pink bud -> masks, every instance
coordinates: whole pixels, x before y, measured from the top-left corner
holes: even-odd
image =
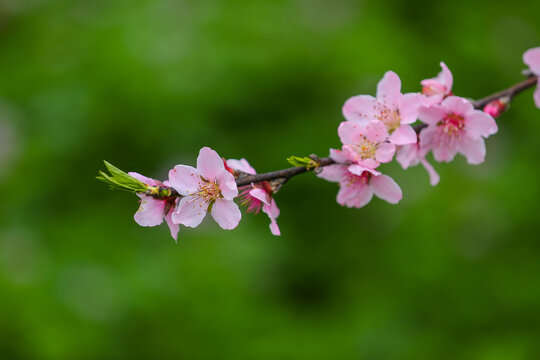
[[[509,99],[507,98],[500,98],[502,99],[497,99],[490,102],[483,108],[483,111],[488,114],[495,118],[501,115],[507,108],[509,103]]]

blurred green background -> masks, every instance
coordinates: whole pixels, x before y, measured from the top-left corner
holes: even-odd
[[[382,168],[401,185],[405,197],[397,207],[376,199],[362,210],[342,208],[335,201],[337,186],[308,174],[292,179],[277,196],[282,237],[271,236],[266,215],[245,215],[238,228],[227,233],[208,218],[198,229],[182,228],[177,246],[165,228],[140,228],[133,220],[138,198],[125,193],[112,192],[94,178],[104,158],[121,168],[163,179],[175,163],[194,164],[200,147],[208,145],[227,158],[246,157],[259,172],[284,168],[287,155],[327,154],[328,148],[340,146],[336,131],[344,100],[355,94],[372,93],[385,70],[395,70],[402,78],[404,91],[419,91],[419,80],[435,76],[443,59],[454,73],[454,93],[475,99],[521,81],[522,52],[540,44],[540,3],[536,0],[506,2],[443,1],[263,0],[244,1],[98,0],[0,0],[0,189],[0,359],[472,359],[538,359],[540,355],[540,278],[539,161],[540,111],[534,107],[531,90],[516,98],[510,110],[499,121],[500,132],[487,141],[488,153],[485,164],[470,167],[460,155],[452,164],[434,164],[442,179],[434,189],[421,166],[404,171],[396,163]]]

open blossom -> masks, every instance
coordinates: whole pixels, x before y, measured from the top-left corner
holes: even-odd
[[[442,69],[436,78],[426,79],[421,81],[423,98],[422,96],[423,106],[430,106],[436,104],[440,104],[445,97],[452,95],[453,78],[452,74],[444,62],[441,62],[440,65]]]
[[[217,153],[208,147],[204,147],[200,151],[197,161],[197,169],[184,165],[177,165],[169,173],[169,180],[172,187],[183,197],[179,202],[177,210],[171,214],[174,223],[180,224],[191,227],[197,227],[202,221],[209,209],[213,218],[222,228],[227,230],[235,228],[238,224],[241,218],[240,210],[233,200],[239,194],[234,177],[225,167],[223,161]]]
[[[140,206],[134,217],[135,221],[141,226],[146,226],[151,227],[159,225],[165,220],[169,227],[172,238],[177,240],[179,229],[179,225],[173,222],[171,216],[178,202],[178,198],[155,199],[154,197],[138,193],[137,195],[140,199]],[[163,183],[158,181],[144,176],[135,172],[128,172],[129,175],[150,186],[170,186],[167,180]]]
[[[422,145],[433,150],[434,158],[438,161],[443,161],[447,162],[452,160],[458,152],[464,155],[470,164],[478,164],[484,161],[486,151],[484,138],[496,133],[498,129],[494,119],[483,111],[475,110],[473,106],[468,100],[454,96],[449,96],[439,105],[435,105],[421,108],[419,115],[420,119],[429,126],[420,132],[420,141]]]
[[[317,176],[329,181],[339,183],[340,188],[337,197],[337,201],[340,205],[350,207],[360,208],[369,203],[374,195],[392,204],[398,203],[402,198],[402,192],[399,186],[393,179],[386,175],[383,175],[378,171],[366,168],[362,168],[358,165],[354,165],[357,171],[351,172],[351,166],[338,164],[326,166],[323,169]]]
[[[536,89],[534,93],[534,100],[537,107],[540,108],[540,47],[536,47],[528,50],[524,53],[523,58],[524,63],[529,66],[532,73],[539,77],[538,84]]]
[[[338,134],[343,145],[341,152],[337,151],[331,152],[331,156],[338,162],[353,162],[365,167],[372,169],[376,168],[381,163],[386,163],[391,161],[395,152],[395,145],[388,141],[388,133],[383,123],[377,120],[361,121],[353,121],[348,121],[342,122],[338,128]]]
[[[407,169],[408,167],[415,166],[421,163],[428,173],[431,185],[434,186],[438,184],[440,180],[440,178],[438,174],[430,163],[426,160],[425,156],[427,152],[426,149],[422,149],[420,142],[419,143],[400,146],[398,147],[396,155],[396,159],[403,169]]]
[[[344,117],[348,120],[353,121],[368,121],[372,119],[380,120],[385,126],[390,135],[389,141],[397,145],[402,145],[415,143],[417,138],[414,130],[410,124],[414,123],[417,120],[418,110],[421,104],[421,95],[415,93],[401,94],[401,80],[393,71],[387,71],[383,78],[378,84],[377,89],[377,98],[366,95],[354,96],[346,101],[342,109]]]
[[[244,186],[240,188],[240,198],[241,203],[247,206],[247,212],[258,213],[262,209],[263,212],[267,214],[270,220],[270,229],[272,234],[277,236],[281,235],[279,227],[277,224],[276,219],[279,215],[280,211],[273,197],[273,190],[269,182],[265,181],[258,183]],[[234,159],[230,159],[225,163],[229,168],[252,175],[256,174],[255,169],[250,165],[246,159],[242,159],[238,160]]]

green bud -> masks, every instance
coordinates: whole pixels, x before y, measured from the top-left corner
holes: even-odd
[[[294,166],[300,167],[304,167],[309,170],[316,169],[319,165],[319,163],[313,159],[309,157],[304,157],[292,156],[287,158],[287,161]]]
[[[106,167],[110,174],[108,174],[102,171],[99,171],[99,175],[95,178],[109,185],[110,189],[117,190],[140,193],[145,192],[150,188],[145,184],[139,180],[131,176],[125,172],[117,168],[111,164],[106,161],[104,161]]]

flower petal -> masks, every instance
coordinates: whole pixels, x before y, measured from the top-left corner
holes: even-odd
[[[175,209],[171,209],[167,215],[166,214],[165,219],[170,230],[171,235],[175,241],[176,243],[179,231],[179,225],[174,223],[172,220],[172,214],[174,210]]]
[[[198,170],[190,166],[182,165],[176,165],[173,169],[169,171],[169,180],[170,184],[180,195],[184,196],[188,196],[198,192],[200,182],[201,184],[200,174]]]
[[[197,197],[185,197],[180,200],[177,210],[173,212],[171,216],[173,223],[178,224],[184,225],[190,227],[197,227],[201,223],[205,216],[207,212],[208,207],[208,203],[204,201],[204,199]]]
[[[346,145],[347,144],[353,144],[359,141],[360,136],[362,136],[365,131],[365,123],[357,121],[344,121],[339,125],[338,130],[338,134],[342,143]]]
[[[147,185],[153,186],[157,186],[159,185],[157,181],[153,179],[146,177],[136,172],[128,172],[128,176],[129,175],[133,177]]]
[[[534,96],[534,99],[536,107],[540,108],[540,80],[539,78],[538,84],[533,96]]]
[[[360,121],[362,122],[374,118],[376,111],[376,106],[377,102],[375,98],[371,96],[365,95],[360,95],[349,98],[345,103],[342,109],[342,113],[346,120],[351,121]]]
[[[219,224],[222,229],[229,230],[234,229],[238,224],[241,218],[241,213],[236,203],[232,200],[218,199],[213,205],[211,212],[211,214],[215,221]]]
[[[441,65],[442,71],[438,74],[438,78],[442,84],[446,87],[446,93],[450,93],[453,85],[453,76],[451,72],[447,66],[444,62],[440,62],[440,67]]]
[[[141,226],[146,226],[150,227],[159,225],[163,222],[165,203],[165,201],[154,199],[153,197],[139,194],[140,199],[140,206],[134,216],[135,221]]]
[[[371,200],[373,196],[373,191],[369,186],[365,185],[363,186],[358,188],[355,194],[355,196],[348,200],[346,204],[349,207],[360,208],[368,204]]]
[[[413,144],[417,142],[417,135],[414,129],[409,125],[404,124],[400,126],[391,134],[389,139],[393,144],[400,145],[404,145]]]
[[[229,172],[224,169],[215,175],[214,179],[218,184],[221,192],[223,196],[226,200],[231,200],[238,195],[238,190],[234,176]]]
[[[333,182],[339,182],[347,173],[347,166],[345,165],[329,165],[324,167],[323,167],[321,172],[317,174],[317,176],[328,181]]]
[[[245,158],[243,158],[238,160],[236,159],[231,159],[227,160],[227,165],[234,170],[241,171],[248,174],[255,175],[256,173],[255,169],[253,168]]]
[[[373,176],[370,180],[369,184],[375,195],[380,198],[392,204],[398,203],[402,198],[402,192],[399,186],[393,179],[386,175],[380,175],[378,176]]]
[[[474,107],[471,102],[464,98],[455,96],[449,96],[443,100],[441,106],[445,109],[447,113],[451,113],[465,117],[469,115],[474,111]]]
[[[403,169],[407,169],[408,167],[413,166],[418,164],[420,160],[419,152],[419,148],[418,144],[412,144],[408,145],[404,145],[398,147],[396,155],[396,159]]]
[[[330,156],[335,162],[340,163],[345,163],[350,162],[355,160],[353,159],[348,157],[343,151],[335,149],[330,149]]]
[[[375,154],[375,158],[378,162],[385,163],[390,162],[393,158],[396,149],[394,144],[389,142],[380,143],[376,150]]]
[[[469,164],[479,164],[485,161],[486,149],[485,143],[483,138],[475,139],[469,138],[467,137],[461,140],[459,151],[466,157]]]
[[[430,179],[430,183],[433,187],[434,186],[438,184],[440,180],[440,177],[431,164],[424,158],[423,158],[419,160],[428,173]]]
[[[401,96],[401,83],[400,79],[398,75],[392,71],[387,71],[377,86],[377,100],[383,103],[388,104],[397,104]]]
[[[536,47],[528,50],[523,54],[523,59],[524,63],[528,65],[532,72],[536,74],[536,75],[540,75],[540,47]]]
[[[363,172],[368,172],[374,175],[380,175],[380,172],[372,168],[362,166],[358,164],[353,164],[348,167],[347,170],[351,173],[358,176],[361,176]]]
[[[482,111],[474,111],[472,115],[468,116],[465,120],[465,130],[470,138],[477,139],[483,137],[487,137],[491,135],[496,133],[498,129],[497,125],[493,117],[486,113]]]
[[[197,160],[197,169],[204,178],[208,180],[214,180],[214,177],[220,173],[225,169],[223,159],[219,156],[217,152],[208,147],[203,147],[200,151]]]
[[[435,125],[442,120],[447,116],[447,111],[439,105],[433,105],[429,107],[424,106],[420,107],[418,116],[421,121],[429,125]]]
[[[253,188],[249,193],[251,196],[257,199],[262,202],[266,205],[268,205],[268,197],[267,192],[260,188]]]
[[[366,138],[369,141],[373,143],[380,143],[388,139],[389,135],[384,123],[378,120],[371,120],[363,126],[360,130],[360,134]],[[357,140],[358,142],[358,137]]]
[[[418,112],[420,107],[422,103],[422,98],[420,94],[416,93],[407,93],[401,97],[399,104],[399,110],[401,121],[400,119],[400,124],[409,124],[413,123],[417,120],[418,116]]]

